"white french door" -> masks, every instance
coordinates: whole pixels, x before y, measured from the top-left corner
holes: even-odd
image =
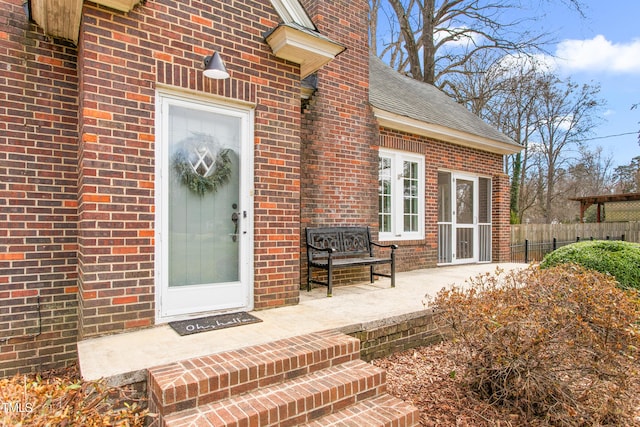
[[[174,94],[159,92],[157,97],[156,182],[156,315],[158,323],[204,313],[251,309],[253,302],[253,238],[251,193],[253,177],[253,110],[211,103],[203,100],[186,98]]]
[[[484,262],[491,261],[492,251],[491,242],[492,236],[491,213],[491,179],[460,173],[438,172],[438,264],[454,264]]]

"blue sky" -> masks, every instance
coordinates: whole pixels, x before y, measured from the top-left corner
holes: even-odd
[[[543,29],[553,34],[559,42],[550,48],[557,58],[558,66],[557,70],[563,77],[571,77],[573,81],[581,83],[598,83],[601,87],[600,97],[605,100],[606,104],[602,111],[603,122],[594,131],[593,140],[589,141],[590,146],[602,146],[604,155],[612,155],[615,165],[629,164],[633,157],[640,155],[637,132],[640,128],[640,109],[631,110],[632,105],[640,102],[640,0],[583,0],[586,18],[582,18],[576,13],[568,12],[564,6],[545,4],[546,17],[541,23]],[[632,134],[616,137],[607,137],[625,133]]]

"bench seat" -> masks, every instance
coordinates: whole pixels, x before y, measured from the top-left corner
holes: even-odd
[[[364,266],[370,266],[370,281],[374,283],[374,276],[391,277],[391,286],[395,288],[395,250],[399,247],[394,244],[385,245],[371,241],[369,227],[359,227],[350,226],[346,227],[306,227],[307,265],[307,291],[311,290],[311,282],[327,286],[327,296],[332,296],[333,278],[333,268],[340,268]],[[312,278],[313,268],[316,268],[327,271],[327,282],[322,281]],[[374,265],[390,264],[390,274],[375,272]],[[374,248],[378,248],[380,252],[388,250],[390,255],[386,257],[374,254]]]

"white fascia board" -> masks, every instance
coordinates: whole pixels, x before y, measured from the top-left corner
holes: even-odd
[[[443,126],[428,123],[393,113],[374,107],[374,115],[377,121],[380,126],[417,135],[431,138],[464,146],[503,155],[515,154],[523,149],[515,144],[511,144],[483,137],[466,132],[453,129]]]
[[[273,6],[278,14],[285,23],[294,23],[313,30],[317,30],[314,24],[299,1],[295,0],[270,0]]]

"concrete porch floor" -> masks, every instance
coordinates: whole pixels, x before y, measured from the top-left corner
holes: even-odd
[[[143,330],[90,339],[78,342],[78,358],[81,373],[84,379],[91,380],[106,378],[111,385],[122,385],[145,380],[147,368],[182,360],[221,352],[313,332],[334,329],[347,333],[373,326],[380,326],[397,322],[403,318],[414,317],[425,310],[422,302],[426,294],[434,295],[443,287],[453,284],[461,285],[469,278],[485,272],[494,272],[497,267],[507,270],[526,267],[526,264],[501,263],[451,266],[396,273],[396,287],[391,289],[389,279],[382,279],[373,284],[364,284],[334,288],[333,297],[326,298],[326,287],[316,288],[309,292],[301,289],[299,305],[251,312],[263,322],[225,329],[209,331],[181,337],[167,324]]]

